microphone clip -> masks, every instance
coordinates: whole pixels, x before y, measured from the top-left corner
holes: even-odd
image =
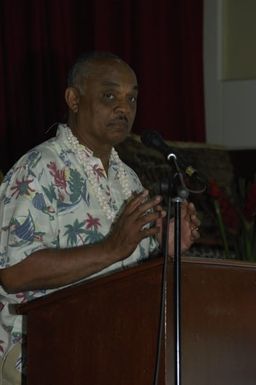
[[[167,157],[168,161],[173,163],[175,168],[175,172],[172,178],[171,185],[171,189],[170,193],[176,197],[178,197],[182,200],[184,200],[188,199],[189,195],[189,191],[185,184],[184,177],[177,160],[177,156],[173,153],[170,153]]]

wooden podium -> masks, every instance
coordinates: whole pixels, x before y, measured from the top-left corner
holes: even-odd
[[[28,385],[153,385],[153,376],[155,363],[159,321],[162,267],[163,261],[159,258],[129,269],[55,292],[46,297],[19,306],[17,311],[27,315],[28,339],[27,351],[28,355]],[[240,262],[206,259],[184,258],[182,262],[182,325],[181,329],[182,345],[182,385],[256,385],[256,265]],[[174,385],[173,362],[173,263],[170,261],[168,269],[168,297],[166,313],[159,385]]]

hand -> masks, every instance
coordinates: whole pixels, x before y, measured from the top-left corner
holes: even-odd
[[[200,237],[199,231],[200,221],[197,216],[195,207],[193,203],[183,202],[181,208],[181,252],[184,252],[188,250],[194,242],[194,241]],[[174,220],[172,220],[169,227],[169,255],[173,257],[174,251]]]
[[[181,252],[184,252],[188,250],[194,242],[194,241],[200,237],[199,231],[200,221],[197,215],[195,207],[193,203],[183,202],[181,206]],[[169,226],[169,233],[168,246],[169,256],[174,256],[174,219],[171,219]],[[158,234],[158,238],[161,244],[160,236],[161,238],[162,228],[163,224],[161,219],[157,219],[157,224],[161,230]]]
[[[162,198],[158,196],[148,200],[148,191],[144,189],[144,191],[131,200],[125,207],[121,215],[113,226],[109,236],[106,240],[106,245],[115,260],[123,259],[132,254],[141,240],[147,237],[156,235],[160,230],[157,220],[164,217],[165,213],[160,204]]]

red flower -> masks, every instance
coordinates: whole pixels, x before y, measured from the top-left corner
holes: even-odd
[[[209,183],[209,187],[208,191],[211,196],[218,202],[223,220],[224,224],[228,227],[230,231],[235,232],[237,232],[240,226],[239,216],[237,211],[234,205],[233,205],[225,191],[218,186],[215,180],[211,180]]]
[[[230,251],[229,247],[231,243],[237,259],[238,258],[251,261],[255,261],[256,255],[256,231],[255,227],[256,221],[254,217],[256,213],[256,182],[252,183],[248,188],[246,181],[242,180],[235,185],[234,193],[234,197],[229,197],[225,190],[220,188],[214,179],[209,182],[209,195],[212,197],[221,237],[223,242],[225,257],[230,258]],[[232,237],[227,237],[227,230]]]
[[[222,195],[222,191],[221,190],[214,179],[212,179],[209,181],[208,190],[209,194],[214,198],[218,198],[217,199]]]

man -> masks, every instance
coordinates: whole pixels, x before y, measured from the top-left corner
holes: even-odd
[[[95,275],[101,274],[133,264],[147,257],[158,248],[161,236],[161,222],[165,214],[160,205],[161,197],[157,196],[150,199],[134,172],[120,160],[113,146],[123,141],[131,131],[136,112],[138,88],[136,76],[131,68],[119,58],[109,53],[95,53],[79,58],[70,73],[65,96],[69,111],[68,123],[59,125],[56,137],[38,146],[23,156],[13,167],[5,177],[0,190],[0,224],[1,228],[0,251],[1,260],[0,281],[2,286],[0,344],[2,356],[2,381],[3,385],[20,383],[20,353],[22,322],[21,316],[10,315],[8,305],[18,303],[42,296],[54,290]],[[199,223],[193,205],[184,204],[182,212],[182,250],[186,250],[199,235],[197,229]],[[173,255],[173,224],[170,228],[169,243],[169,252]]]

